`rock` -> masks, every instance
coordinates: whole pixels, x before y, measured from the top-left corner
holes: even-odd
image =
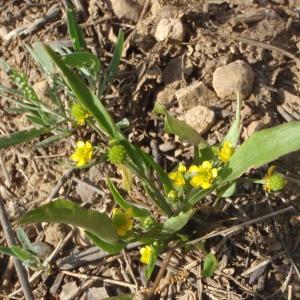
[[[285,90],[281,89],[280,88],[279,93],[281,103],[282,104],[277,106],[277,109],[282,116],[288,121],[296,120],[300,120],[300,97],[290,93]]]
[[[39,241],[35,242],[33,242],[32,245],[36,252],[39,258],[44,261],[47,257],[49,257],[52,252],[53,252],[54,248],[53,246],[47,243]]]
[[[252,90],[253,86],[254,77],[254,73],[250,65],[245,62],[241,60],[238,60],[225,66],[220,67],[215,70],[213,74],[213,80],[212,84],[214,89],[218,96],[222,99],[236,99],[236,93],[239,89],[242,100],[248,98]]]
[[[184,88],[182,88],[176,91],[175,95],[177,99],[179,106],[180,110],[187,110],[194,107],[199,105],[206,106],[207,106],[212,99],[212,98],[216,98],[214,92],[204,85],[203,82],[196,82],[189,86]]]
[[[66,283],[62,286],[62,290],[60,294],[60,298],[61,300],[66,299],[70,299],[77,295],[78,287],[75,281],[71,281],[71,282]]]
[[[205,106],[204,106],[199,105],[194,107],[187,111],[186,112],[180,119],[184,120],[186,123],[192,127],[201,135],[205,134],[214,124],[215,122],[215,115],[213,111]]]
[[[176,147],[175,143],[170,141],[168,141],[164,142],[165,143],[159,145],[159,149],[163,152],[167,152],[175,149]]]
[[[247,139],[255,132],[265,128],[271,123],[271,119],[269,115],[265,115],[261,120],[252,121],[246,129],[244,129],[242,136],[245,139]]]
[[[189,61],[186,63],[182,61],[182,57],[175,57],[177,58],[170,59],[170,60],[167,65],[162,74],[162,79],[165,84],[170,84],[177,81],[181,81],[182,80],[182,76],[190,76],[193,70],[193,66],[191,62]]]
[[[142,10],[142,4],[141,6],[138,2],[131,0],[121,0],[123,1],[117,0],[110,0],[113,11],[116,16],[120,19],[125,18],[130,20],[134,22],[137,22],[139,18],[140,14]]]
[[[49,85],[47,81],[48,80],[44,80],[34,83],[33,88],[37,95],[39,99],[43,99],[46,96],[49,89]]]
[[[92,287],[94,288],[89,288],[85,295],[84,300],[95,300],[107,298],[109,297],[109,293],[108,295],[107,290],[105,287],[98,287],[100,288]]]
[[[175,88],[165,87],[162,91],[158,92],[157,96],[157,100],[156,101],[161,104],[166,105],[170,103],[174,100],[175,96],[176,89]]]
[[[186,35],[186,31],[184,26],[180,19],[164,18],[158,22],[155,33],[155,37],[157,41],[163,41],[169,39],[175,40],[180,42],[184,41]]]
[[[92,189],[87,187],[84,183],[80,182],[76,185],[76,191],[77,193],[80,197],[83,202],[92,203],[93,199],[95,195],[95,193]]]

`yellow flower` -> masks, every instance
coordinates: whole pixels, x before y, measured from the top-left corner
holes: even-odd
[[[72,105],[71,110],[71,114],[76,121],[78,125],[83,126],[85,124],[85,120],[91,115],[78,103],[76,103]]]
[[[266,192],[277,191],[283,189],[287,182],[283,175],[277,172],[274,172],[276,166],[271,166],[268,170],[266,175],[264,178],[264,183],[263,188]]]
[[[126,209],[124,212],[123,210],[119,208],[115,208],[113,211],[112,217],[112,221],[116,229],[117,234],[120,236],[125,236],[127,232],[131,230],[133,226],[133,222],[134,223],[132,218],[133,216],[133,212],[132,208]]]
[[[74,152],[70,157],[73,161],[77,162],[75,166],[80,167],[86,164],[92,159],[93,151],[93,147],[90,142],[77,141],[76,148]]]
[[[173,182],[173,183],[176,187],[180,187],[184,186],[185,182],[184,173],[186,172],[186,168],[183,164],[179,164],[177,171],[172,171],[174,172],[169,173],[169,177]]]
[[[149,264],[151,256],[153,250],[151,246],[146,245],[146,246],[141,248],[140,250],[141,258],[140,256],[140,261],[145,264]]]
[[[208,161],[203,161],[202,165],[196,166],[197,165],[192,165],[188,170],[188,172],[191,176],[190,184],[194,187],[200,187],[204,189],[206,189],[210,188],[213,184],[215,178],[217,177],[217,173],[218,173],[216,168],[213,168],[212,164]]]
[[[218,154],[218,158],[222,161],[225,162],[225,163],[229,161],[234,152],[234,147],[233,147],[231,142],[229,141],[225,141],[222,146],[220,150],[219,148]]]

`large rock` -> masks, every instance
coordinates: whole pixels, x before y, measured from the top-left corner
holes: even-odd
[[[213,74],[213,87],[218,96],[222,99],[235,99],[237,91],[240,91],[241,98],[244,99],[248,98],[251,93],[253,86],[254,77],[254,73],[250,65],[245,62],[241,60],[238,60],[225,66],[220,67],[215,70]]]
[[[131,0],[110,0],[113,11],[116,16],[120,19],[125,18],[130,20],[134,22],[137,22],[139,18],[140,14],[142,10],[142,5],[140,5],[137,1]]]
[[[167,86],[157,94],[157,102],[163,105],[167,105],[171,103],[175,97],[176,88],[169,87]]]
[[[206,106],[210,103],[212,99],[216,97],[213,91],[204,85],[203,82],[196,82],[191,85],[184,88],[182,88],[177,91],[176,90],[175,96],[177,99],[179,106],[180,110],[187,110],[194,107],[199,105]]]
[[[161,19],[157,25],[155,33],[155,37],[157,41],[163,41],[169,39],[179,41],[181,42],[184,41],[186,34],[186,30],[183,24],[180,19],[164,18],[162,19]]]
[[[193,128],[201,135],[205,134],[214,124],[215,122],[215,116],[214,112],[210,109],[204,106],[199,105],[195,107],[194,107],[186,112],[180,119],[184,120],[185,122]]]

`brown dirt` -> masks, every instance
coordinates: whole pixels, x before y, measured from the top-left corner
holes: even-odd
[[[127,117],[131,126],[125,130],[126,134],[146,151],[153,154],[161,164],[169,169],[182,160],[191,158],[192,148],[181,144],[175,138],[164,133],[161,121],[154,118],[151,113],[157,94],[165,88],[180,89],[199,81],[212,90],[212,75],[216,68],[237,60],[243,60],[252,66],[255,75],[253,92],[243,105],[243,138],[247,138],[253,131],[300,118],[299,67],[294,60],[278,51],[270,51],[256,41],[263,42],[286,50],[298,58],[300,49],[300,1],[239,0],[229,1],[153,0],[151,10],[137,23],[125,18],[118,20],[108,1],[83,1],[83,10],[79,19],[84,29],[90,50],[99,56],[105,65],[109,61],[118,30],[121,26],[127,37],[132,34],[127,46],[118,77],[105,101],[109,110],[117,121]],[[218,270],[212,278],[202,279],[199,275],[203,256],[200,251],[185,252],[179,249],[174,252],[168,270],[160,284],[161,293],[159,299],[300,299],[299,250],[300,237],[299,233],[300,157],[298,152],[276,162],[280,171],[287,175],[289,182],[286,192],[276,195],[268,196],[256,186],[243,184],[235,196],[223,202],[221,216],[210,217],[207,227],[223,229],[283,208],[289,204],[295,206],[297,210],[253,224],[234,234],[222,238],[217,236],[206,243],[206,249],[215,249],[219,262]],[[8,212],[12,222],[27,210],[44,202],[65,171],[70,167],[68,158],[76,136],[42,149],[32,150],[32,144],[23,145],[0,152],[3,165],[0,170],[0,195],[5,199]],[[90,244],[79,230],[75,230],[61,251],[51,273],[40,277],[32,286],[36,299],[68,299],[67,294],[76,291],[75,299],[95,299],[86,298],[90,288],[104,287],[107,294],[111,296],[131,291],[135,293],[134,285],[124,286],[109,281],[86,279],[85,275],[133,283],[128,266],[128,261],[140,287],[145,286],[137,249],[127,251],[126,259],[123,254],[94,261],[90,264],[70,268],[79,278],[61,272],[58,259],[89,248]],[[23,46],[38,41],[64,41],[68,39],[62,4],[54,1],[40,1],[36,4],[32,1],[0,0],[0,56],[11,65],[26,72],[31,82],[35,83],[43,79]],[[59,190],[59,194],[102,211],[110,212],[113,204],[104,180],[107,173],[119,183],[119,177],[114,168],[100,164],[88,170],[72,173]],[[222,100],[215,96],[205,105],[214,111],[216,117],[215,124],[204,136],[212,144],[221,141],[234,117],[235,102]],[[154,39],[156,26],[162,18],[172,18],[180,21],[185,27],[184,41],[170,40],[159,42]],[[70,232],[70,228],[43,224],[28,227],[27,231],[32,241],[53,241],[53,247]],[[8,114],[6,110],[11,104],[8,98],[0,97],[0,133],[5,135],[30,125],[24,116]],[[0,254],[0,298],[11,293],[20,286],[10,260]],[[59,7],[59,14],[28,34],[17,35],[5,41],[8,33],[24,25],[29,26],[36,20],[44,16],[53,5]],[[171,111],[181,116],[184,112],[179,109],[177,101],[172,96],[168,106]],[[172,73],[169,63],[172,59],[174,69],[174,58],[182,62],[181,73]],[[8,84],[8,79],[1,70],[0,79],[1,84]],[[137,190],[133,198],[141,200],[145,197]],[[256,175],[263,176],[266,169],[256,171]],[[87,130],[77,134],[90,136],[91,132]],[[0,230],[1,245],[6,243]],[[82,292],[76,288],[87,283]],[[206,200],[207,205],[212,203],[213,197]],[[245,41],[242,36],[257,42]],[[65,283],[71,283],[70,292]],[[208,232],[199,232],[200,237]]]

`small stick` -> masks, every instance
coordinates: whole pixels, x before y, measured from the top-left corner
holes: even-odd
[[[17,274],[24,294],[26,300],[34,300],[33,294],[28,280],[28,276],[26,271],[24,267],[21,263],[17,258],[13,257],[13,259]],[[0,219],[6,240],[9,247],[16,245],[14,234],[7,215],[3,200],[0,196]]]
[[[176,245],[173,247],[167,252],[166,257],[163,262],[160,269],[158,274],[153,284],[149,293],[149,299],[151,299],[162,278],[163,275],[167,267],[173,253],[176,248]]]
[[[286,208],[285,208],[266,215],[247,221],[238,225],[233,226],[229,228],[222,230],[214,231],[206,235],[188,242],[187,244],[195,244],[203,240],[204,240],[217,236],[221,235],[224,236],[231,234],[240,230],[244,227],[261,221],[268,218],[291,211],[296,209],[295,208],[291,206]]]
[[[124,257],[125,261],[125,262],[129,271],[130,274],[136,286],[135,288],[137,292],[139,289],[139,285],[132,268],[130,263],[129,260],[128,256],[125,250],[123,248],[122,253]]]
[[[10,177],[7,171],[7,169],[3,160],[3,158],[1,154],[0,156],[0,164],[3,174],[5,178],[5,182],[10,189],[11,185],[11,182]]]
[[[135,285],[133,284],[122,281],[114,280],[106,278],[84,274],[71,272],[72,271],[62,271],[63,274],[74,277],[78,278],[91,279],[99,281],[104,282],[121,286],[135,289]]]

